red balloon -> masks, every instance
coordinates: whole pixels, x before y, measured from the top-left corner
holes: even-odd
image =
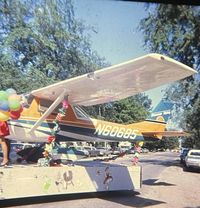
[[[8,112],[10,113],[10,118],[15,120],[19,119],[20,115],[20,111],[19,110],[17,111],[12,111]]]
[[[21,113],[23,110],[23,108],[22,105],[18,111],[19,112]]]

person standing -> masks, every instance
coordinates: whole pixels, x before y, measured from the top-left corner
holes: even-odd
[[[138,165],[139,157],[139,156],[141,152],[141,148],[143,145],[143,141],[139,141],[135,143],[134,146],[134,155],[132,161],[133,165]]]
[[[2,148],[3,154],[3,160],[0,166],[7,166],[9,162],[9,157],[10,147],[10,143],[9,139],[4,138],[10,134],[8,125],[6,121],[0,121],[0,143]]]

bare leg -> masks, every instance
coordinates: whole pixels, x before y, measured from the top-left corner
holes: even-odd
[[[0,138],[0,143],[2,147],[3,154],[3,158],[2,165],[6,164],[9,160],[8,155],[9,147],[8,149],[8,144],[5,138],[1,137]]]
[[[8,149],[8,154],[7,152],[8,158],[8,162],[10,160],[10,156],[9,158],[10,154],[10,140],[9,139],[5,139],[6,144]]]

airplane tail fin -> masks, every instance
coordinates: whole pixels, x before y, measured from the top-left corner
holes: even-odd
[[[161,100],[155,108],[154,108],[149,117],[148,120],[158,120],[158,117],[163,117],[164,121],[167,123],[170,118],[171,118],[172,112],[174,105],[172,102],[167,101],[163,99],[164,100]]]
[[[162,139],[163,135],[161,132],[166,132],[167,123],[171,117],[171,112],[173,108],[174,104],[170,102],[165,100],[161,100],[151,113],[149,117],[146,121],[147,122],[149,122],[150,129],[149,127],[148,135],[146,131],[143,135],[149,136],[153,136],[152,135],[159,139]],[[152,123],[154,122],[156,124],[150,124],[151,123]],[[161,134],[158,134],[159,133]]]
[[[147,127],[148,128],[144,129],[142,133],[145,138],[149,138],[150,141],[153,138],[158,139],[162,139],[163,135],[158,134],[158,132],[165,132],[166,130],[166,126],[167,124],[163,116],[160,115],[155,118],[156,119],[152,119],[146,120],[144,121]]]
[[[133,128],[138,129],[141,134],[144,138],[145,141],[153,141],[162,139],[164,137],[173,137],[186,136],[190,136],[190,134],[186,132],[180,131],[168,131],[166,128],[167,123],[165,122],[163,117],[162,116],[158,116],[155,120],[146,120],[142,122],[130,124],[130,128]]]
[[[164,132],[166,129],[166,123],[163,117],[162,116],[158,116],[156,119],[152,120],[153,119],[148,119],[144,121],[136,123],[130,124],[128,126],[133,129],[138,129],[145,138],[145,140],[146,140],[148,136],[148,140],[157,140],[162,138],[162,135],[158,135],[157,132]]]
[[[173,104],[170,102],[163,100],[161,100],[161,101],[152,112],[149,118],[142,122],[130,124],[129,127],[132,128],[138,129],[141,134],[144,138],[145,140],[150,141],[154,140],[158,140],[162,139],[163,136],[166,137],[188,136],[191,134],[181,131],[168,131],[167,128],[167,123],[170,118],[171,118],[171,114],[174,104]]]

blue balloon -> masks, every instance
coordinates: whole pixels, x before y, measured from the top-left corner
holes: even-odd
[[[10,110],[8,101],[1,101],[0,104],[0,110],[7,111],[9,111]]]

